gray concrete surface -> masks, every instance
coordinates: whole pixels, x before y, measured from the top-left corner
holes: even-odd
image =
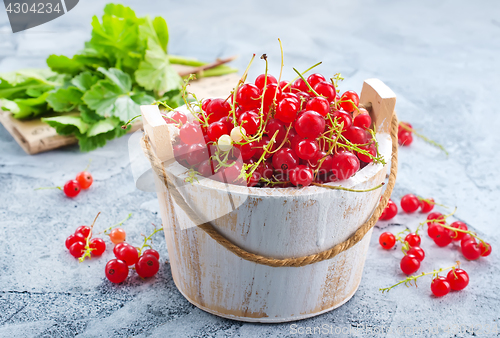
[[[410,216],[400,214],[390,222],[380,222],[375,230],[359,291],[341,308],[313,319],[278,325],[251,324],[222,319],[206,313],[189,304],[175,288],[168,264],[163,264],[156,278],[144,282],[134,276],[122,285],[112,285],[104,277],[104,265],[113,255],[109,249],[102,258],[79,263],[64,249],[64,240],[78,225],[90,223],[98,211],[103,212],[95,228],[101,229],[119,220],[130,212],[135,213],[125,226],[131,242],[139,244],[141,233],[150,233],[153,223],[160,224],[156,195],[135,189],[127,153],[127,137],[109,143],[106,147],[90,153],[79,153],[76,146],[34,156],[27,156],[4,129],[0,126],[0,337],[130,337],[292,337],[296,336],[377,337],[409,336],[436,337],[499,336],[492,329],[500,330],[500,291],[498,257],[500,241],[499,212],[500,184],[498,150],[500,117],[498,113],[500,32],[500,3],[496,1],[347,1],[343,2],[255,1],[250,2],[210,1],[125,1],[139,13],[165,16],[170,28],[170,52],[207,60],[237,54],[241,56],[234,64],[243,70],[252,54],[268,53],[272,72],[278,73],[279,59],[278,37],[282,39],[285,50],[285,78],[293,77],[291,67],[306,68],[320,60],[324,62],[319,71],[329,74],[340,72],[347,78],[341,89],[360,90],[363,79],[377,77],[388,84],[398,95],[397,110],[400,117],[429,137],[443,144],[450,152],[449,157],[418,138],[410,147],[401,149],[398,181],[393,196],[395,200],[410,192],[431,197],[445,205],[458,207],[456,218],[465,222],[493,245],[493,255],[473,262],[465,261],[456,247],[439,249],[425,236],[422,245],[428,255],[422,266],[423,272],[450,265],[459,258],[471,277],[470,287],[440,299],[431,296],[429,278],[420,282],[418,288],[399,287],[383,295],[378,288],[391,285],[404,277],[399,271],[400,250],[385,252],[378,246],[378,235],[385,229],[398,231],[407,226],[414,228],[426,217],[419,214]],[[59,19],[26,32],[11,34],[5,10],[0,9],[0,71],[43,66],[45,58],[52,53],[69,55],[77,51],[89,36],[91,15],[101,13],[104,2],[87,0]],[[59,185],[85,167],[91,157],[95,186],[71,201],[57,191],[33,191],[35,187]],[[326,325],[333,335],[295,335],[292,323],[302,328]],[[163,260],[169,258],[161,235],[154,239]],[[251,79],[263,70],[257,61],[250,73]],[[423,334],[403,333],[415,327],[423,327]]]

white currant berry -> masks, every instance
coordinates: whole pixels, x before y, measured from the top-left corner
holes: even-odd
[[[243,141],[243,136],[246,136],[246,132],[244,128],[239,126],[238,127],[234,127],[231,131],[230,135],[232,140],[235,142],[241,142],[242,139]]]
[[[226,134],[221,136],[220,137],[218,140],[218,145],[221,151],[229,151],[232,147],[232,140],[230,136]]]

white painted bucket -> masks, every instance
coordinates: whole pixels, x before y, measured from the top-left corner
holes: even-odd
[[[169,130],[155,106],[142,106],[145,137],[156,157],[162,161],[163,172],[154,174],[173,278],[180,292],[195,306],[218,316],[242,321],[276,323],[312,317],[339,307],[351,298],[359,286],[371,235],[371,230],[354,246],[330,259],[300,267],[273,267],[242,259],[215,241],[189,217],[172,196],[162,176],[167,174],[185,201],[205,222],[209,221],[217,231],[234,244],[249,252],[277,259],[292,258],[319,253],[345,241],[369,218],[380,200],[382,189],[359,193],[328,189],[312,186],[300,189],[292,188],[251,188],[229,185],[208,179],[188,185],[184,182],[187,170],[173,159]],[[370,112],[376,128],[380,152],[390,164],[392,146],[390,134],[391,122],[395,104],[395,94],[378,79],[365,80],[360,99],[361,104],[373,107]],[[330,184],[356,189],[369,189],[384,181],[388,165],[369,164],[350,179]]]

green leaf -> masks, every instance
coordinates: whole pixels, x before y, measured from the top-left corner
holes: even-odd
[[[82,71],[83,65],[78,61],[73,58],[69,58],[63,55],[50,55],[46,61],[48,66],[55,72],[63,74],[69,74],[73,75],[77,74]]]
[[[121,122],[115,128],[103,133],[100,133],[90,137],[87,135],[75,135],[79,141],[80,150],[86,152],[93,150],[97,148],[102,147],[110,140],[120,137],[126,134],[127,130],[123,130],[121,127]],[[106,128],[101,129],[106,131]]]
[[[140,39],[144,41],[144,45],[148,45],[147,44],[148,39],[153,39],[158,46],[167,54],[167,47],[169,38],[168,27],[166,21],[161,17],[157,17],[152,21],[149,16],[146,16],[139,26],[139,35]]]
[[[98,71],[104,74],[106,78],[119,87],[123,93],[125,93],[129,92],[132,88],[132,81],[129,75],[118,69],[114,68],[106,69],[102,68],[98,68]]]
[[[129,7],[123,6],[125,5],[117,4],[110,3],[106,5],[104,9],[104,13],[110,15],[115,16],[121,18],[137,19],[135,12]]]
[[[169,91],[181,88],[182,81],[180,77],[170,64],[167,54],[162,50],[160,46],[151,39],[149,39],[144,61],[140,63],[138,70],[135,72],[135,76],[137,83],[146,89],[155,91],[160,96]]]
[[[87,123],[95,123],[105,118],[97,114],[94,110],[90,109],[87,105],[83,104],[82,104],[78,106],[78,110],[80,111],[80,115],[83,121]]]
[[[19,111],[13,114],[13,117],[19,119],[23,119],[36,117],[42,115],[48,111],[46,100],[50,92],[46,92],[40,96],[36,98],[18,99],[13,100],[18,105]]]
[[[0,79],[2,82],[6,82],[13,86],[24,84],[33,80],[38,80],[41,82],[46,82],[48,78],[58,75],[48,69],[22,69],[14,72],[4,73],[0,74]]]
[[[73,135],[78,136],[86,133],[90,126],[82,120],[80,116],[67,115],[63,115],[59,116],[47,118],[42,118],[42,121],[46,123],[55,128],[58,134],[67,135]]]
[[[99,68],[99,71],[105,75],[107,79],[98,81],[91,89],[84,94],[83,101],[87,104],[89,108],[95,110],[97,114],[106,117],[118,117],[124,124],[139,113],[139,104],[151,104],[155,99],[145,93],[131,93],[132,82],[129,75],[117,69],[112,68],[108,70]]]
[[[18,107],[17,103],[11,100],[5,99],[0,98],[0,109],[5,111],[9,111],[13,113],[14,114],[19,112],[20,110],[19,105]]]
[[[103,67],[107,68],[111,66],[111,65],[107,57],[95,49],[87,42],[87,46],[78,54],[73,57],[74,60],[89,68],[97,69],[99,67]]]
[[[50,93],[47,98],[47,101],[52,108],[57,112],[68,112],[74,110],[78,105],[83,103],[82,99],[83,93],[81,90],[75,87],[70,87],[66,88],[60,88],[54,92]]]
[[[83,92],[84,92],[90,89],[100,78],[96,75],[94,75],[90,72],[82,72],[82,73],[74,77],[71,81],[72,84],[76,87]]]
[[[51,90],[56,86],[63,84],[63,78],[47,69],[38,70],[26,69],[14,72],[4,73],[0,73],[0,98],[4,98],[12,100],[18,98],[27,98],[34,97],[35,92],[43,93]]]
[[[121,127],[121,122],[116,118],[108,118],[103,120],[102,120],[92,125],[87,132],[86,135],[88,137],[97,136],[95,135],[106,133],[112,130],[114,130],[119,124]]]

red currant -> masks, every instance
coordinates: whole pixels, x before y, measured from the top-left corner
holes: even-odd
[[[451,289],[457,291],[464,289],[469,283],[469,277],[467,273],[467,272],[462,269],[453,269],[449,271],[447,275],[447,279],[450,284]]]
[[[189,165],[193,167],[206,160],[210,157],[209,154],[208,148],[204,145],[200,143],[198,144],[194,144],[189,147],[187,156],[186,157],[186,161],[187,161]]]
[[[376,157],[377,153],[377,150],[375,144],[371,143],[373,144],[371,144],[367,146],[360,146],[361,149],[368,151],[368,153],[374,157]],[[366,163],[370,163],[373,162],[373,158],[364,154],[357,152],[356,154],[360,160]]]
[[[445,219],[443,215],[441,213],[437,212],[432,212],[427,216],[427,220],[432,220],[437,223],[445,224]]]
[[[313,88],[318,94],[324,97],[330,102],[331,102],[335,99],[336,95],[336,91],[334,85],[326,81],[321,81],[316,84]]]
[[[293,150],[289,148],[283,147],[275,153],[272,159],[272,165],[276,170],[280,170],[285,173],[295,168],[299,165],[300,161],[299,157],[297,155]]]
[[[142,255],[139,259],[135,265],[136,271],[139,276],[143,278],[148,278],[154,276],[159,270],[159,262],[157,258],[155,256],[151,255]]]
[[[343,134],[351,143],[356,144],[364,144],[368,143],[371,139],[371,137],[370,133],[363,129],[355,126],[351,126],[350,128],[346,130]]]
[[[434,207],[435,203],[433,198],[428,198],[430,199],[420,199],[420,208],[421,208],[420,212],[423,213],[427,213],[431,211]]]
[[[416,211],[419,207],[420,206],[420,202],[418,198],[414,195],[412,194],[408,194],[402,197],[400,204],[401,204],[401,208],[407,213],[412,213]]]
[[[419,247],[421,243],[421,237],[417,234],[413,233],[409,233],[405,238],[405,241],[412,247],[416,246]]]
[[[167,124],[174,124],[181,125],[187,123],[187,116],[183,113],[178,111],[174,111],[169,115],[171,116],[164,115],[162,114],[163,119],[165,120]],[[203,110],[203,106],[202,104],[202,108]]]
[[[291,98],[284,98],[277,105],[275,117],[285,123],[290,123],[294,121],[296,117],[298,111],[300,107],[300,103],[297,99]]]
[[[282,143],[283,142],[285,138],[286,132],[285,126],[283,122],[277,119],[270,119],[267,124],[265,128],[265,133],[271,137],[275,135],[276,134],[276,136],[275,141],[276,141],[278,145]]]
[[[412,143],[413,139],[411,132],[407,131],[403,131],[398,134],[398,143],[403,146],[408,146]]]
[[[298,78],[300,79],[295,80],[293,84],[292,85],[292,89],[297,92],[301,92],[299,91],[305,92],[309,91],[309,89],[308,87],[302,79],[303,78]]]
[[[449,281],[445,277],[441,276],[439,276],[433,280],[431,284],[431,290],[433,294],[437,297],[441,297],[444,296],[450,292],[451,288]]]
[[[81,242],[83,245],[86,241],[86,238],[82,235],[79,233],[77,234],[72,234],[68,236],[65,242],[65,245],[68,250],[73,244],[77,242]]]
[[[298,117],[295,123],[295,129],[298,135],[304,138],[308,138],[315,139],[325,130],[325,120],[321,115],[316,112],[312,111],[306,111]]]
[[[338,153],[333,157],[332,166],[332,171],[336,178],[340,180],[344,180],[349,178],[356,174],[360,167],[360,163],[358,158],[353,153],[346,151],[342,151]]]
[[[296,144],[294,149],[299,158],[303,159],[304,160],[311,160],[315,158],[320,150],[318,144],[316,140],[310,139],[304,139],[296,143]]]
[[[479,246],[481,252],[481,256],[485,257],[490,255],[492,250],[491,247],[492,246],[488,243],[483,244],[483,242],[481,242],[480,241]]]
[[[142,256],[149,255],[151,255],[155,257],[159,260],[160,259],[160,255],[159,254],[156,250],[152,249],[149,249],[145,250],[142,254]]]
[[[104,252],[106,248],[106,245],[103,239],[99,238],[91,238],[89,246],[91,250],[92,248],[91,254],[94,256],[101,256]]]
[[[262,74],[258,76],[255,81],[255,86],[261,90],[263,89],[265,85],[273,84],[277,84],[277,80],[273,75],[267,74],[267,83],[266,80],[266,75],[264,74]]]
[[[326,99],[322,97],[315,97],[313,98],[307,102],[306,106],[306,110],[314,111],[318,113],[323,116],[325,116],[329,113],[330,109],[330,105],[327,99]]]
[[[400,267],[403,272],[404,273],[408,275],[409,275],[417,271],[420,267],[420,262],[415,255],[407,254],[402,259],[400,263]]]
[[[208,108],[208,106],[212,100],[210,99],[204,99],[202,102],[202,110],[206,112]]]
[[[428,223],[428,228],[427,232],[429,236],[429,237],[433,239],[438,237],[445,233],[445,228],[443,227],[438,223],[430,223],[429,225]]]
[[[299,165],[299,166],[290,171],[290,180],[292,184],[299,187],[303,187],[308,186],[312,183],[314,176],[312,169],[304,165]]]
[[[211,160],[207,159],[199,164],[197,170],[202,176],[207,177],[214,175],[214,166]]]
[[[396,203],[389,199],[388,203],[381,216],[380,217],[381,220],[389,220],[393,218],[397,215],[398,209]]]
[[[481,250],[480,246],[474,241],[470,240],[466,242],[461,244],[462,253],[466,259],[470,260],[474,260],[478,259],[481,255]]]
[[[78,258],[82,256],[85,249],[85,244],[82,242],[76,242],[70,246],[69,251],[72,256],[76,258]]]
[[[379,243],[384,249],[388,250],[394,247],[396,240],[395,236],[391,233],[389,232],[385,232],[381,234],[379,238]]]
[[[354,118],[353,123],[354,126],[359,127],[363,129],[369,129],[372,123],[372,121],[370,116],[367,111],[358,115]]]
[[[86,239],[89,235],[91,230],[90,227],[81,225],[83,226],[79,226],[75,231],[75,235],[77,234],[81,234],[83,238],[85,238]]]
[[[77,180],[80,185],[81,189],[87,189],[91,186],[93,182],[93,178],[91,174],[88,172],[86,171],[85,171],[78,173],[78,175],[76,177],[76,182]]]
[[[110,282],[115,283],[119,283],[123,282],[127,278],[129,271],[128,267],[126,263],[120,260],[116,259],[112,259],[106,264],[105,271],[106,276]]]
[[[270,141],[270,138],[266,136],[263,136],[260,141],[257,142],[254,147],[256,151],[253,158],[257,160],[261,159],[260,158],[264,153],[264,148],[266,147],[267,148]],[[270,146],[270,148],[264,157],[267,159],[274,155],[273,154],[268,152],[273,152],[275,147],[276,149],[276,143]]]
[[[209,118],[208,122],[210,123],[216,121],[217,121],[226,116],[228,116],[229,112],[231,111],[231,107],[229,103],[225,100],[220,98],[215,98],[217,99],[212,99],[209,104],[207,104],[206,110],[204,109],[206,112]],[[196,143],[198,142],[193,142]]]
[[[331,117],[334,122],[336,118],[339,125],[343,125],[342,130],[344,132],[351,128],[352,124],[352,120],[351,115],[343,111],[337,110],[333,112],[332,111],[331,116]],[[330,123],[328,120],[328,125],[330,125]]]
[[[253,109],[260,107],[261,103],[260,96],[261,98],[261,91],[258,87],[253,84],[248,83],[241,86],[238,90],[236,97],[236,102],[246,110]]]
[[[446,229],[440,226],[437,227],[444,229],[443,230],[443,231],[435,237],[433,239],[436,245],[437,245],[440,247],[444,247],[448,245],[452,242],[452,238],[450,232]]]
[[[129,266],[133,265],[137,262],[139,257],[137,248],[127,243],[123,242],[118,244],[117,244],[113,250],[114,255],[115,254],[116,258],[123,261]]]
[[[425,257],[425,253],[423,249],[421,247],[417,246],[412,246],[407,252],[407,254],[412,255],[414,255],[419,261],[423,261]]]
[[[76,180],[71,180],[65,183],[63,190],[66,196],[70,198],[76,197],[80,192],[81,191],[81,187],[78,181]]]
[[[450,226],[459,229],[464,230],[468,230],[468,228],[466,224],[460,221],[457,221],[452,223],[451,222]],[[461,241],[465,234],[464,232],[454,231],[452,231],[453,233],[452,239],[455,241]]]
[[[200,126],[194,123],[186,123],[180,128],[179,132],[179,136],[183,143],[190,145],[202,142],[204,138],[203,139],[203,134],[201,129]]]
[[[312,74],[307,78],[307,82],[308,82],[310,86],[314,88],[314,86],[320,82],[325,81],[326,81],[325,77],[322,75],[318,73],[314,73],[316,74]]]
[[[342,109],[350,113],[352,112],[356,109],[359,104],[359,97],[357,93],[353,91],[346,91],[341,97],[340,105]]]
[[[210,139],[211,140],[215,142],[223,135],[229,135],[229,131],[225,123],[221,122],[217,121],[219,122],[214,122],[209,125],[207,132],[207,134]]]

